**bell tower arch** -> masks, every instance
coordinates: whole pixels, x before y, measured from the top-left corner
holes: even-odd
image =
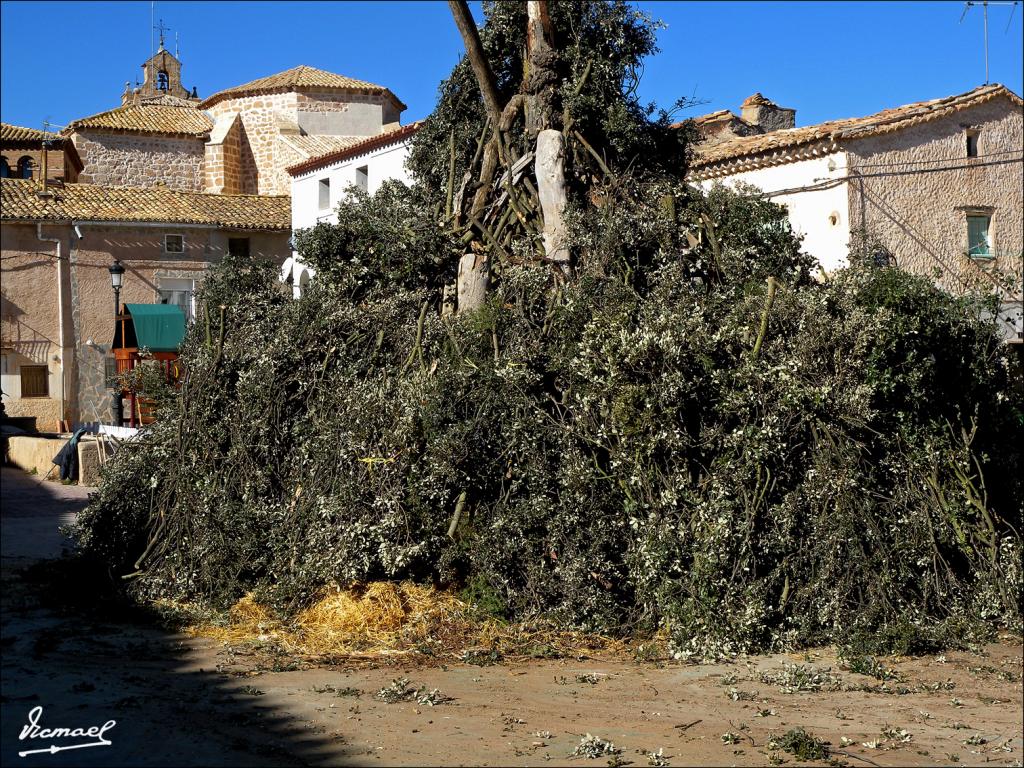
[[[138,93],[142,99],[164,96],[171,96],[183,99],[192,99],[199,100],[188,89],[182,86],[181,79],[181,63],[175,56],[165,49],[161,40],[160,49],[142,65],[143,73],[143,81]]]

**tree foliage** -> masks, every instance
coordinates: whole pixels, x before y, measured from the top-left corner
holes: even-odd
[[[575,120],[616,165],[609,174],[582,173],[568,215],[575,276],[562,281],[533,256],[530,242],[512,243],[483,308],[456,316],[439,311],[462,244],[436,213],[450,175],[448,146],[454,130],[459,163],[467,164],[485,119],[465,63],[457,65],[412,152],[418,186],[391,185],[343,203],[337,226],[319,225],[297,238],[301,255],[318,273],[301,300],[284,297],[270,268],[231,258],[208,277],[201,301],[204,317],[184,341],[187,376],[147,434],[108,463],[99,493],[79,520],[79,541],[140,595],[198,598],[228,604],[252,589],[287,613],[334,583],[407,578],[471,588],[508,619],[542,615],[572,626],[618,633],[668,626],[679,654],[715,654],[866,637],[964,639],[967,629],[1001,624],[1021,628],[1021,372],[974,300],[948,296],[924,279],[862,264],[821,283],[777,204],[720,188],[705,194],[682,183],[676,146],[651,149],[664,128],[638,104],[628,82],[643,56],[654,51],[653,28],[621,3],[556,4],[551,14],[565,49],[563,86]],[[521,80],[523,14],[514,3],[493,4],[482,37],[505,95]]]

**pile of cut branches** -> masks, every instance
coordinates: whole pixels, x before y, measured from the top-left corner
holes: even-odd
[[[468,60],[457,66],[411,152],[417,186],[386,185],[374,197],[359,193],[340,205],[337,225],[319,225],[297,236],[298,249],[318,276],[298,302],[283,295],[271,267],[230,258],[208,277],[202,293],[203,317],[185,339],[185,380],[161,401],[159,422],[106,466],[102,488],[78,522],[79,543],[139,596],[201,601],[228,607],[247,594],[284,615],[297,616],[329,591],[355,583],[409,580],[461,590],[465,600],[501,620],[542,619],[560,626],[618,634],[669,631],[677,654],[717,654],[833,641],[905,652],[967,640],[998,625],[1020,629],[1022,484],[1020,369],[986,317],[985,298],[951,297],[924,280],[890,268],[859,266],[818,284],[780,206],[720,188],[705,194],[682,182],[679,138],[635,103],[628,79],[653,46],[653,26],[619,3],[549,4],[550,39],[560,41],[552,79],[520,77],[528,56],[527,22],[545,23],[515,3],[494,4],[479,37],[502,110],[494,120]],[[555,130],[565,143],[565,205],[546,209],[534,154],[545,130]],[[558,104],[559,127],[530,132],[530,117]],[[458,313],[445,312],[452,286],[461,284]],[[501,123],[519,88],[523,108]]]

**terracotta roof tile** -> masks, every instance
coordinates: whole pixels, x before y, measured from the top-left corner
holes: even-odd
[[[404,110],[405,105],[400,102],[389,89],[376,84],[336,74],[304,65],[300,65],[291,69],[218,92],[205,99],[199,107],[205,109],[225,99],[303,89],[332,89],[388,95]]]
[[[279,138],[285,142],[297,152],[308,159],[348,148],[365,140],[366,136],[314,135],[283,135]]]
[[[99,129],[143,133],[172,134],[194,136],[207,136],[213,128],[213,121],[195,106],[175,105],[163,103],[158,99],[125,106],[73,121],[63,132],[68,133],[82,130]]]
[[[17,126],[5,123],[0,123],[0,142],[6,143],[11,142],[41,142],[47,140],[52,140],[60,138],[58,134],[30,128]]]
[[[760,105],[766,105],[777,106],[774,102],[766,98],[760,92],[756,92],[748,97],[742,102],[741,107]]]
[[[51,188],[49,197],[39,197],[36,181],[4,178],[0,182],[0,216],[3,220],[34,221],[72,221],[163,222],[185,224],[211,224],[227,228],[284,231],[290,229],[291,208],[289,196],[228,195],[181,191],[163,187],[136,188],[85,184],[66,184],[59,188]]]
[[[293,176],[320,168],[326,165],[336,163],[382,147],[401,141],[417,132],[422,125],[423,120],[399,127],[370,137],[360,137],[358,142],[305,160],[287,167],[286,171]]]
[[[689,168],[695,172],[721,162],[760,155],[778,150],[826,140],[835,141],[869,136],[907,128],[999,97],[1006,97],[1019,106],[1024,104],[1019,96],[1000,84],[991,84],[954,96],[915,103],[885,110],[866,117],[841,119],[810,126],[772,131],[767,133],[729,139],[713,145],[698,145],[695,149],[695,157]]]

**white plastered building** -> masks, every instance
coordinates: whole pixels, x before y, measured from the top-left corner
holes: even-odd
[[[321,222],[337,223],[337,206],[354,187],[373,195],[385,181],[394,180],[411,185],[411,177],[406,167],[411,139],[422,123],[416,122],[353,143],[349,146],[303,161],[287,168],[291,178],[292,232],[312,227]],[[314,270],[303,262],[295,251],[282,267],[282,279],[291,284],[296,299],[314,274]]]
[[[842,119],[795,128],[795,110],[782,108],[757,93],[743,103],[740,117],[725,109],[693,121],[704,140],[697,148],[688,179],[707,191],[716,184],[754,186],[769,199],[786,207],[794,231],[803,237],[803,246],[827,273],[847,264],[850,244],[868,243],[872,254],[910,272],[934,278],[938,284],[955,295],[976,290],[995,290],[1002,298],[1001,327],[1009,341],[1024,341],[1020,282],[1024,234],[1024,103],[1019,96],[1000,84],[989,84],[958,95],[890,108],[866,117]]]

